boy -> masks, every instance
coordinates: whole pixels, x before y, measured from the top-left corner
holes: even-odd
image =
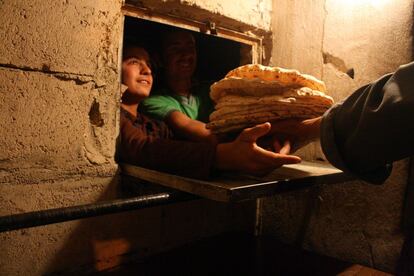
[[[191,33],[184,31],[173,31],[164,34],[161,44],[161,57],[163,68],[165,87],[156,91],[154,95],[144,101],[141,107],[146,114],[157,119],[165,121],[174,132],[181,137],[195,141],[211,141],[216,142],[216,138],[205,126],[210,114],[214,109],[214,105],[209,96],[209,84],[198,84],[194,82],[193,75],[196,68],[197,55],[194,37]]]
[[[259,147],[256,143],[257,139],[267,134],[272,126],[268,122],[245,130],[233,142],[217,144],[208,142],[195,142],[176,140],[174,134],[168,126],[161,121],[149,118],[139,112],[138,108],[143,99],[149,96],[153,81],[149,55],[144,48],[137,46],[125,46],[122,67],[122,81],[128,88],[122,96],[120,130],[121,134],[120,157],[122,162],[126,162],[153,169],[194,178],[208,178],[214,170],[240,171],[255,174],[265,174],[285,164],[297,163],[301,161],[297,156],[287,155],[289,151],[288,146],[282,148],[278,154]]]

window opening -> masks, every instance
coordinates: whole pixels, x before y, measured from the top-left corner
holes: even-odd
[[[241,42],[224,38],[187,29],[195,36],[197,51],[197,67],[195,77],[200,81],[216,81],[224,77],[227,72],[241,65],[253,62],[252,57],[253,46],[248,44],[241,43]],[[134,17],[126,16],[124,23],[124,44],[126,40],[136,40],[146,45],[152,53],[157,53],[160,44],[161,34],[166,31],[172,30],[183,29],[183,28]],[[154,86],[160,85],[155,81]]]

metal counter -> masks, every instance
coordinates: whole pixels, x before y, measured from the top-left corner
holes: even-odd
[[[304,188],[318,184],[332,184],[352,180],[352,177],[329,165],[320,163],[303,162],[299,164],[286,165],[263,177],[257,177],[249,175],[229,173],[220,175],[206,181],[179,176],[148,169],[127,164],[121,164],[121,168],[122,174],[128,175],[146,181],[193,194],[201,197],[217,201],[228,202],[234,202],[246,200],[250,200],[262,197],[270,196],[277,193],[295,190]]]

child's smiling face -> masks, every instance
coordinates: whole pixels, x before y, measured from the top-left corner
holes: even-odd
[[[136,97],[137,99],[141,100],[149,96],[153,81],[149,55],[145,49],[138,47],[133,47],[125,49],[122,65],[122,83],[128,87],[128,93],[132,96]]]

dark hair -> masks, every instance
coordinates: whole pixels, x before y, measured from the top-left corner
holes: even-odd
[[[133,48],[142,48],[148,53],[150,60],[150,64],[149,64],[151,68],[153,80],[153,89],[158,78],[159,70],[159,65],[154,58],[154,51],[148,42],[143,40],[139,40],[134,37],[124,37],[123,47],[123,51],[122,60],[126,59],[125,55],[127,50]]]
[[[139,40],[134,37],[125,37],[123,43],[123,53],[126,49],[133,48],[141,48],[145,49],[151,56],[151,48],[148,43],[143,41],[144,40]]]

